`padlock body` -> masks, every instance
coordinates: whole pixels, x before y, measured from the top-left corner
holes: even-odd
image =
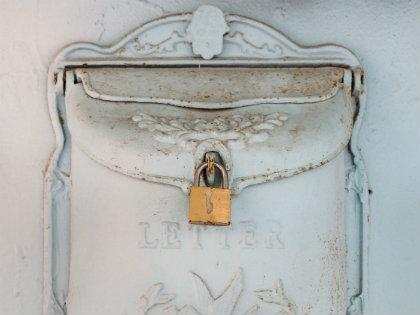
[[[208,187],[198,187],[192,186],[190,194],[190,202],[189,223],[192,224],[215,225],[229,225],[231,216],[231,190],[227,189]]]

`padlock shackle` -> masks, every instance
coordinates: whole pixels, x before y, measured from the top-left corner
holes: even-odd
[[[222,188],[224,189],[228,189],[229,184],[228,183],[228,175],[223,165],[215,162],[212,164],[217,168],[218,168],[222,175]],[[205,162],[199,166],[196,171],[194,175],[193,187],[194,186],[199,186],[199,181],[201,172],[207,167],[208,167],[208,162]]]

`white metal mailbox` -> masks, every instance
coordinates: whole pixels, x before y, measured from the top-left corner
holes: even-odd
[[[51,67],[49,98],[52,119],[57,137],[57,147],[47,167],[45,197],[45,314],[344,314],[361,312],[363,307],[366,221],[367,215],[367,181],[356,140],[364,103],[363,71],[355,56],[344,48],[332,45],[305,48],[298,46],[270,27],[247,18],[225,14],[214,6],[202,6],[193,13],[170,16],[143,25],[109,48],[85,43],[71,45],[60,53]],[[205,226],[188,224],[188,197],[195,171],[206,158],[206,153],[217,157],[226,169],[232,195],[231,226]],[[345,151],[352,135],[351,154]]]

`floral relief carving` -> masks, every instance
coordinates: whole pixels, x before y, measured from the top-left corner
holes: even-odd
[[[214,297],[205,281],[198,275],[193,272],[189,272],[193,283],[194,295],[194,303],[188,304],[180,308],[175,305],[170,305],[164,308],[165,314],[188,315],[228,315],[233,313],[237,303],[243,290],[243,270],[239,268],[230,282],[222,293],[218,296]],[[275,282],[273,289],[265,290],[258,290],[254,291],[256,297],[264,303],[274,304],[279,308],[274,315],[291,315],[295,314],[295,307],[285,295],[282,281],[280,279]],[[175,298],[175,294],[161,294],[163,283],[157,283],[150,288],[140,299],[140,315],[146,315],[150,309],[157,305],[163,304],[167,304]],[[260,307],[256,303],[241,314],[246,315],[256,315]]]
[[[269,137],[270,132],[283,125],[288,118],[285,114],[277,112],[269,114],[232,115],[225,117],[218,117],[212,120],[203,118],[190,119],[182,117],[170,118],[150,115],[143,113],[133,116],[132,120],[136,122],[139,127],[152,133],[155,140],[165,143],[178,144],[189,150],[195,149],[200,142],[211,139],[219,140],[224,143],[230,148],[242,148],[247,144],[265,141]]]

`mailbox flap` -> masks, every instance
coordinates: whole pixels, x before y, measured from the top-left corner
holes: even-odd
[[[87,94],[94,98],[111,101],[124,101],[163,104],[192,108],[217,109],[254,105],[264,103],[299,103],[318,102],[329,98],[335,95],[345,70],[337,67],[309,68],[211,68],[206,68],[105,68],[77,69],[76,74],[83,85]]]
[[[317,68],[96,68],[76,69],[77,82],[72,71],[67,71],[66,109],[73,142],[94,160],[118,172],[145,180],[175,185],[187,192],[191,186],[195,169],[201,163],[206,152],[217,150],[224,160],[233,194],[237,194],[247,186],[291,176],[327,163],[345,148],[351,136],[353,117],[349,86],[342,82],[344,69],[336,67]]]

